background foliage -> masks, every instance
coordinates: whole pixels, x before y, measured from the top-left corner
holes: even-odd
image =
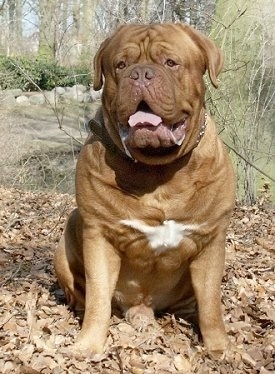
[[[63,87],[78,84],[82,84],[88,86],[91,80],[90,73],[90,66],[82,66],[68,67],[59,65],[56,61],[50,61],[25,57],[0,57],[0,85],[1,89],[7,89],[20,88],[26,91],[36,91],[38,86],[42,90],[50,90],[57,86]]]

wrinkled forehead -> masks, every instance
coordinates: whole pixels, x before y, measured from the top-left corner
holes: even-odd
[[[157,54],[165,53],[172,54],[181,54],[186,52],[186,51],[195,53],[193,54],[199,53],[199,48],[189,35],[178,25],[169,24],[163,25],[160,24],[156,25],[150,25],[146,26],[142,25],[131,25],[123,26],[111,37],[105,52],[108,57],[117,56],[130,53],[141,56],[148,57],[150,53]]]

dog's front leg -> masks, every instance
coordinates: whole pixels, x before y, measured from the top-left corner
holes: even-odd
[[[225,249],[224,250],[225,242],[223,235],[213,240],[192,262],[190,266],[191,276],[198,307],[199,325],[205,346],[215,355],[218,356],[224,352],[228,346],[229,342],[225,329],[221,308],[221,282],[223,274],[224,265]]]
[[[120,268],[120,258],[111,245],[100,234],[94,235],[93,231],[87,229],[83,236],[83,254],[85,273],[86,284],[85,293],[85,307],[84,318],[82,328],[76,342],[73,347],[74,351],[86,353],[99,354],[103,353],[105,343],[111,315],[111,301],[118,277]]]

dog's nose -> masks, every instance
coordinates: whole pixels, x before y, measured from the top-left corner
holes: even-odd
[[[147,84],[155,77],[155,73],[153,69],[151,67],[147,66],[137,66],[133,68],[130,74],[130,78],[140,84]]]

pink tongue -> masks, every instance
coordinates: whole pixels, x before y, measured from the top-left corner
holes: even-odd
[[[141,111],[139,111],[129,117],[129,121],[128,122],[131,128],[139,124],[149,124],[154,126],[158,126],[162,121],[161,117],[158,116],[152,113],[145,112]]]

